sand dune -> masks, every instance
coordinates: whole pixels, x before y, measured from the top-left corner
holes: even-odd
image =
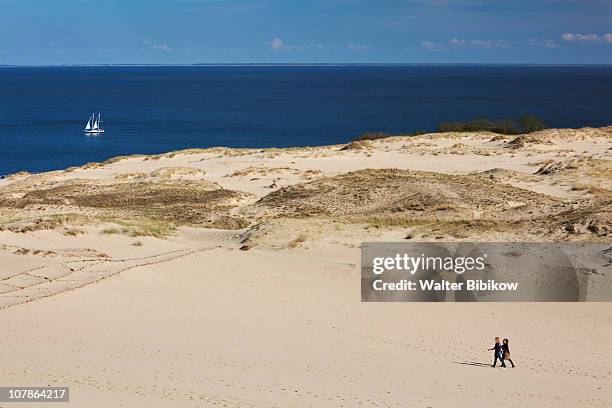
[[[279,406],[388,406],[453,407],[461,406],[604,407],[612,405],[612,345],[612,306],[606,303],[559,304],[362,304],[359,300],[359,244],[364,241],[525,240],[610,242],[612,127],[597,129],[554,129],[514,138],[483,133],[426,135],[383,139],[350,145],[287,149],[196,149],[153,156],[134,156],[43,174],[17,174],[0,180],[0,320],[3,330],[2,385],[70,385],[72,406],[108,407]],[[510,336],[516,369],[490,369],[493,336]],[[608,275],[600,284],[612,286]]]

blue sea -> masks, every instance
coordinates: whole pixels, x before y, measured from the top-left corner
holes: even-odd
[[[396,133],[435,129],[439,122],[467,120],[480,117],[499,119],[524,115],[537,115],[553,127],[601,126],[612,124],[612,66],[481,66],[475,65],[329,66],[204,66],[0,67],[0,175],[24,170],[38,172],[105,160],[113,156],[140,153],[151,154],[186,148],[218,146],[243,147],[281,147],[343,143],[369,130]],[[100,136],[86,136],[82,131],[91,112],[100,112],[107,132]]]

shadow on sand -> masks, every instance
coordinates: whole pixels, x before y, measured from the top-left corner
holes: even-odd
[[[471,366],[482,367],[491,367],[491,364],[487,363],[475,362],[452,362],[455,364],[467,365]]]

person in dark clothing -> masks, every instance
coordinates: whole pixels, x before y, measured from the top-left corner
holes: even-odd
[[[501,367],[505,368],[506,367],[504,361],[502,351],[502,345],[500,341],[499,337],[495,337],[495,344],[493,348],[487,350],[492,351],[494,351],[494,362],[492,366],[493,368],[496,367],[497,362],[498,358],[501,364]]]
[[[510,357],[509,343],[509,339],[503,339],[502,350],[501,348],[502,354],[502,364],[504,364],[504,360],[508,360],[511,364],[513,369],[515,366],[513,362]]]

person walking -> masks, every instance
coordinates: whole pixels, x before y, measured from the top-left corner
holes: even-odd
[[[500,362],[502,367],[504,368],[506,367],[504,361],[502,351],[502,344],[500,343],[500,339],[499,337],[495,337],[495,344],[493,348],[487,350],[492,351],[494,351],[494,362],[492,366],[494,368],[495,368],[498,360],[498,358]]]
[[[504,360],[508,360],[511,364],[512,368],[516,367],[510,357],[509,342],[509,341],[506,337],[504,340],[503,338],[503,343],[501,348],[502,354],[503,360],[502,358],[502,363],[505,366]]]

